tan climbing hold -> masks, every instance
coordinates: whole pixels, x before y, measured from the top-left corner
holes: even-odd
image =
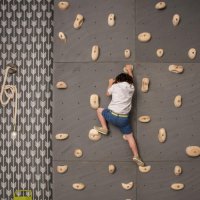
[[[75,29],[78,29],[82,26],[84,19],[83,15],[79,14],[77,14],[76,18],[73,25]]]
[[[181,107],[182,103],[182,99],[181,95],[177,95],[174,100],[174,104],[176,108],[177,108]]]
[[[160,143],[164,143],[166,141],[167,135],[166,130],[164,128],[160,128],[159,131],[158,135],[158,139]]]
[[[69,2],[63,1],[62,1],[58,3],[58,6],[60,10],[66,10],[69,6]]]
[[[196,49],[194,48],[190,48],[188,52],[188,56],[190,59],[194,59],[196,56]]]
[[[124,53],[125,58],[130,58],[131,54],[131,53],[130,49],[126,49],[125,48]]]
[[[182,168],[178,165],[176,165],[174,169],[174,173],[177,177],[178,176],[182,173]]]
[[[121,183],[121,184],[123,188],[123,189],[128,190],[132,189],[133,187],[133,182],[128,182],[130,183]]]
[[[98,59],[100,51],[100,49],[98,45],[94,45],[92,48],[92,50],[91,57],[93,61],[96,61]]]
[[[109,173],[112,174],[116,171],[116,168],[114,164],[109,164],[108,169]]]
[[[141,116],[141,118],[140,116],[138,120],[141,121],[139,122],[147,123],[151,121],[151,120],[150,116]]]
[[[174,183],[171,185],[171,189],[176,190],[182,190],[184,188],[184,184],[180,183]]]
[[[186,149],[186,153],[188,156],[195,157],[200,156],[200,147],[198,146],[188,146]]]
[[[93,129],[92,128],[89,132],[88,136],[90,140],[95,141],[97,141],[101,139],[101,135],[97,130]]]
[[[94,109],[100,108],[99,107],[99,96],[96,94],[92,94],[90,97],[90,106]]]
[[[67,39],[65,34],[63,32],[59,32],[58,35],[59,39],[64,42],[66,43]]]
[[[127,64],[123,69],[124,73],[127,73],[128,75],[128,72],[126,68],[127,65],[129,65],[131,68],[133,72],[133,65],[129,64]]]
[[[166,7],[166,3],[164,2],[159,2],[155,5],[155,9],[160,10],[167,8]]]
[[[113,26],[115,25],[115,17],[114,13],[110,13],[108,17],[108,25],[112,27]]]
[[[65,133],[58,133],[60,134],[56,134],[55,138],[58,140],[64,140],[68,138],[69,136],[69,134]]]
[[[173,19],[172,17],[172,22],[174,26],[177,26],[179,24],[180,20],[180,15],[178,14],[174,14]]]
[[[142,84],[141,91],[145,93],[148,92],[149,88],[149,84],[150,82],[149,78],[143,78],[142,80]]]
[[[148,166],[139,166],[139,171],[143,173],[147,173],[151,170],[151,166],[150,165]]]
[[[157,49],[156,53],[157,57],[162,57],[164,54],[164,50],[162,49]]]
[[[62,165],[64,166],[57,166],[57,172],[62,174],[63,173],[64,173],[68,170],[68,166],[66,165]]]
[[[151,34],[147,32],[142,32],[144,33],[140,33],[138,36],[138,40],[142,42],[148,42],[151,38]]]
[[[85,189],[86,185],[85,187],[85,184],[81,183],[75,183],[72,185],[73,189],[77,190],[81,190]]]
[[[74,153],[75,157],[78,157],[76,158],[82,157],[83,153],[81,149],[75,149]]]
[[[67,84],[65,82],[61,81],[59,81],[58,83],[57,81],[56,88],[61,89],[66,89],[67,88]]]
[[[176,73],[179,74],[177,73],[182,73],[183,71],[183,66],[173,64],[168,66],[170,67],[168,68],[170,72]]]

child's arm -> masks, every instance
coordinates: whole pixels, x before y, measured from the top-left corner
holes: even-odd
[[[108,88],[107,89],[106,96],[111,96],[111,95],[108,91],[110,87],[111,89],[111,87],[115,81],[114,79],[109,79]]]
[[[125,66],[128,73],[132,78],[133,76],[133,74],[132,65],[127,64],[126,66]]]

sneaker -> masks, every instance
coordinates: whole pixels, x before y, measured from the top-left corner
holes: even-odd
[[[139,156],[134,156],[133,159],[134,163],[135,161],[137,165],[140,166],[144,166],[144,162],[141,160]]]
[[[106,135],[108,134],[108,130],[107,130],[102,127],[94,126],[94,129],[98,131],[100,133]]]

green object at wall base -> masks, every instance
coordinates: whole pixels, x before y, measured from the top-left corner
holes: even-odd
[[[14,196],[13,200],[32,200],[32,191],[30,190],[16,190],[14,194]]]

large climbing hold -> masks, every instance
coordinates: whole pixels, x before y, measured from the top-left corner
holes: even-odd
[[[74,154],[74,156],[78,158],[82,157],[83,153],[81,149],[75,149]]]
[[[180,15],[178,14],[174,14],[172,20],[173,25],[176,26],[180,23]]]
[[[157,57],[162,57],[164,54],[164,50],[160,48],[161,49],[157,49],[156,53]]]
[[[113,164],[109,164],[108,169],[109,173],[111,174],[115,173],[116,169],[115,165]]]
[[[68,170],[68,166],[67,165],[63,165],[61,166],[57,166],[57,172],[62,174],[66,172]]]
[[[138,119],[139,121],[143,123],[147,123],[151,121],[151,120],[150,116],[144,115],[145,116],[140,116]]]
[[[69,136],[69,134],[67,133],[59,133],[57,134],[56,134],[55,138],[58,140],[64,140],[68,138]]]
[[[178,74],[182,73],[184,69],[183,70],[183,66],[179,65],[171,64],[173,65],[169,65],[169,68],[168,68],[170,72],[177,73]]]
[[[131,53],[130,49],[126,49],[125,48],[124,53],[125,58],[130,58],[131,54]]]
[[[177,95],[174,100],[174,104],[176,108],[177,108],[181,107],[182,103],[182,99],[181,95]]]
[[[158,139],[160,143],[164,143],[166,141],[167,135],[166,130],[164,128],[160,128],[159,131],[158,135]]]
[[[142,80],[142,84],[141,91],[145,93],[148,92],[149,88],[149,84],[150,82],[149,78],[143,78]]]
[[[174,173],[177,177],[178,176],[182,173],[182,169],[181,166],[177,165],[176,165],[174,169]]]
[[[95,141],[97,141],[101,139],[101,135],[97,130],[93,129],[92,128],[89,132],[88,136],[90,140]]]
[[[69,6],[69,2],[63,1],[62,1],[58,3],[58,6],[60,10],[66,10]]]
[[[75,29],[77,29],[81,28],[81,27],[83,23],[84,19],[83,15],[79,14],[77,14],[76,18],[73,25]]]
[[[93,61],[96,61],[98,58],[100,53],[100,49],[98,45],[94,45],[92,48],[91,57]]]
[[[151,34],[147,32],[142,32],[144,33],[140,33],[138,36],[138,40],[141,42],[148,42],[151,38]]]
[[[128,190],[132,189],[133,187],[133,182],[128,182],[130,183],[121,183],[121,184],[123,188],[123,189]]]
[[[63,32],[59,32],[58,35],[59,39],[64,42],[66,43],[67,42],[67,38],[65,34]]]
[[[171,189],[176,190],[182,190],[184,188],[184,184],[180,183],[175,183],[171,184]]]
[[[151,166],[150,165],[148,166],[139,166],[139,171],[143,173],[147,173],[151,170]]]
[[[86,185],[85,187],[85,184],[78,182],[80,183],[75,183],[72,185],[73,189],[77,190],[81,190],[85,189]]]
[[[191,157],[196,157],[200,156],[200,147],[198,146],[188,146],[186,149],[186,154]]]
[[[114,13],[110,13],[108,17],[108,25],[112,27],[113,26],[115,25],[115,17]]]
[[[57,81],[56,88],[61,89],[66,89],[67,88],[67,84],[63,81],[59,81],[58,83]]]
[[[160,10],[167,8],[166,7],[166,3],[164,2],[158,2],[157,4],[156,2],[155,9]]]
[[[190,48],[188,52],[188,57],[191,59],[195,59],[196,55],[196,49],[194,48]]]
[[[90,106],[94,109],[100,108],[99,107],[99,96],[96,94],[92,94],[90,97]]]

